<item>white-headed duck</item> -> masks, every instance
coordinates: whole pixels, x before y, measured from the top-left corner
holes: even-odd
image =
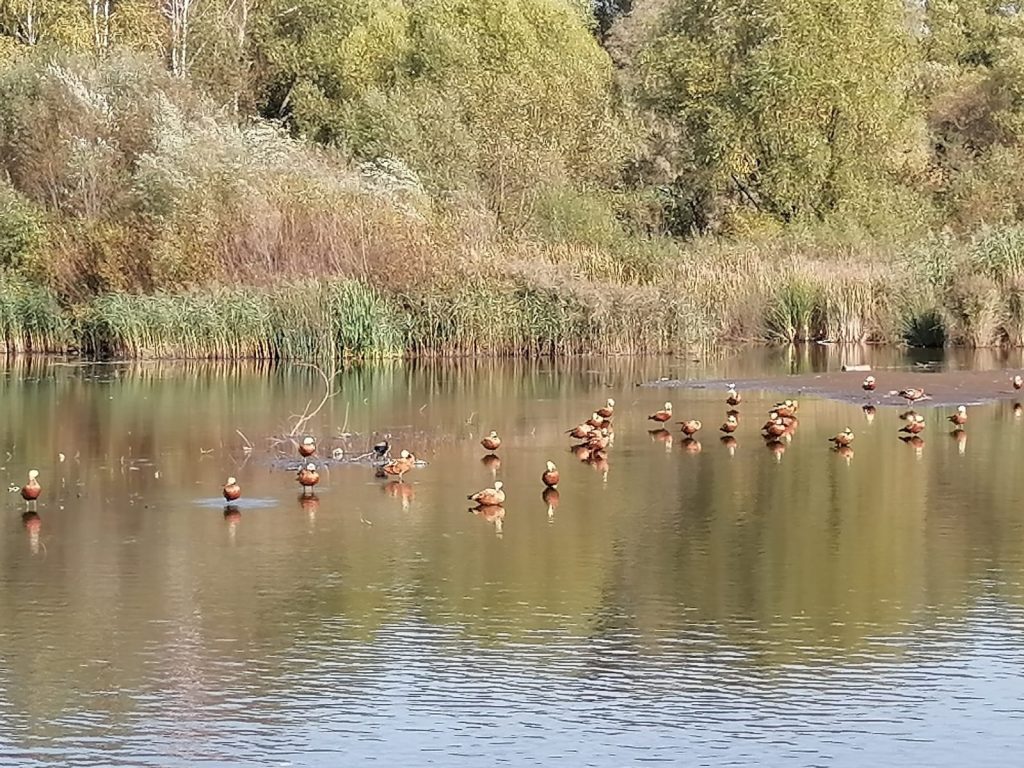
[[[662,423],[669,421],[672,417],[672,406],[671,402],[666,402],[663,409],[652,414],[647,419]]]
[[[560,480],[560,476],[556,466],[553,462],[547,460],[546,469],[542,475],[542,481],[544,485],[550,488],[556,488]]]
[[[501,480],[494,483],[494,487],[484,489],[467,497],[470,501],[474,501],[480,506],[501,506],[504,502],[506,497],[503,488],[503,484]]]
[[[855,436],[851,428],[847,427],[845,430],[830,438],[829,441],[833,443],[835,447],[849,446],[854,439]]]
[[[700,420],[692,419],[681,421],[681,431],[689,437],[697,433],[702,428],[702,424]]]
[[[611,418],[614,412],[615,402],[613,398],[608,398],[605,406],[596,411],[597,415],[606,420]]]
[[[957,407],[956,412],[948,417],[948,421],[957,426],[963,426],[967,421],[967,410],[965,405],[961,405]]]
[[[37,479],[40,473],[35,469],[31,469],[28,474],[28,481],[21,489],[21,496],[25,501],[30,502],[37,500],[41,492],[41,487]]]
[[[501,440],[496,431],[492,430],[489,435],[488,435],[481,440],[481,444],[487,451],[495,451],[501,446]]]
[[[233,502],[238,500],[241,495],[241,489],[237,482],[236,478],[232,476],[233,477],[228,477],[226,483],[223,488],[223,496],[227,502]]]

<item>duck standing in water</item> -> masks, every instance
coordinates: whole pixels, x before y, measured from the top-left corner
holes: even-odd
[[[28,503],[35,503],[41,492],[41,487],[37,479],[40,473],[35,469],[31,469],[28,474],[28,481],[20,490],[22,498]]]
[[[306,436],[299,445],[299,453],[301,457],[306,458],[313,456],[316,452],[316,442],[314,438],[310,436]]]
[[[869,392],[876,390],[876,380],[874,376],[870,375],[864,379],[862,385],[862,389]]]
[[[1018,390],[1022,389],[1024,386],[1024,378],[1020,374],[1012,376],[1011,382],[1013,389]]]
[[[663,409],[649,416],[648,419],[660,423],[664,423],[672,419],[672,406],[671,402],[666,402]]]
[[[845,430],[828,439],[836,448],[847,447],[853,441],[855,436],[851,428],[847,427]]]
[[[314,463],[310,462],[300,469],[297,475],[297,480],[303,488],[303,494],[308,495],[312,493],[314,487],[319,483],[320,479],[319,474]]]
[[[542,481],[547,488],[557,488],[560,478],[560,476],[556,466],[553,462],[549,461],[546,464],[546,469],[542,476]]]
[[[567,431],[567,434],[576,439],[585,439],[589,437],[595,428],[585,421],[584,423],[577,426],[572,429]]]
[[[228,477],[226,483],[223,488],[223,495],[226,501],[230,503],[237,501],[241,495],[241,489],[237,482],[236,478],[232,476],[233,477]]]
[[[735,384],[729,384],[728,387],[726,402],[730,407],[738,406],[742,400],[742,396],[737,392]]]
[[[404,482],[404,474],[414,468],[415,464],[415,456],[407,450],[402,450],[398,459],[394,459],[390,461],[382,467],[383,473],[387,476],[391,476],[398,477],[400,481]]]
[[[961,427],[967,423],[967,408],[963,405],[959,405],[955,413],[949,416],[948,420],[957,427]]]
[[[691,419],[680,422],[681,426],[681,431],[688,437],[690,437],[697,433],[702,427],[701,420]]]
[[[896,394],[900,397],[908,401],[908,403],[912,404],[920,400],[927,398],[925,391],[921,388],[907,388],[898,391]]]
[[[502,443],[496,431],[492,430],[489,435],[485,437],[481,440],[481,444],[484,449],[492,452],[498,449]]]
[[[493,488],[487,488],[471,495],[467,496],[468,500],[476,502],[478,506],[483,507],[499,506],[503,505],[506,497],[503,489],[503,485],[502,481],[496,481]]]
[[[735,415],[728,414],[725,421],[720,428],[720,431],[726,434],[732,434],[738,427],[738,421]]]
[[[613,398],[608,398],[605,406],[597,410],[596,414],[606,421],[611,418],[614,412],[615,402]]]
[[[906,425],[899,430],[901,432],[910,435],[917,435],[925,429],[926,425],[924,416],[915,413],[908,418]]]

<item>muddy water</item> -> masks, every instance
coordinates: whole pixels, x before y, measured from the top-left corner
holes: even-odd
[[[719,362],[596,360],[557,364],[386,365],[343,372],[339,392],[310,423],[322,446],[360,454],[383,432],[427,461],[402,487],[382,482],[364,465],[326,465],[315,502],[300,501],[283,432],[320,390],[308,369],[168,365],[12,365],[0,376],[0,471],[7,484],[21,485],[29,467],[39,468],[44,491],[32,518],[15,492],[4,498],[0,545],[0,764],[21,766],[550,765],[622,766],[650,762],[702,765],[1006,765],[1017,755],[1024,723],[1024,428],[1008,401],[970,409],[965,441],[948,436],[943,409],[928,411],[923,446],[900,443],[895,408],[879,408],[871,424],[855,404],[802,398],[797,432],[782,453],[769,451],[756,434],[775,392],[747,392],[732,452],[715,434],[725,410],[721,392],[634,387],[652,378],[748,378],[836,369],[849,354],[814,348],[801,354],[745,352]],[[562,433],[610,396],[616,398],[615,441],[605,466],[579,463]],[[678,416],[703,419],[699,450],[649,434],[645,416],[672,398]],[[498,478],[510,494],[501,520],[468,513],[465,496]],[[219,489],[228,473],[238,477],[244,494],[237,513],[225,516]],[[539,477],[548,458],[561,468],[558,504],[544,502]],[[825,439],[849,424],[857,434],[850,460],[829,451]],[[499,466],[484,461],[478,438],[492,427],[503,436]],[[952,367],[1019,367],[1021,360],[974,356],[947,361]],[[880,366],[918,362],[882,350],[865,354]]]

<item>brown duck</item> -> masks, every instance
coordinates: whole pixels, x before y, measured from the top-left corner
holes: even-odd
[[[735,415],[727,415],[726,421],[720,426],[720,431],[726,434],[732,434],[738,427],[738,421]]]
[[[556,488],[560,479],[559,473],[554,463],[549,460],[546,464],[546,469],[542,476],[542,481],[544,485],[550,488]]]
[[[383,466],[382,470],[386,476],[398,477],[400,481],[404,481],[404,474],[414,468],[415,464],[415,457],[407,450],[402,450],[398,458],[390,461]]]
[[[606,420],[611,418],[614,412],[615,402],[613,398],[608,398],[605,406],[596,411],[597,415]]]
[[[505,495],[502,481],[496,481],[493,488],[487,488],[466,497],[471,501],[475,501],[479,506],[501,506],[505,500]]]
[[[691,419],[677,423],[681,424],[681,431],[689,437],[700,431],[702,424],[700,420]]]
[[[845,430],[828,439],[836,448],[848,446],[854,439],[854,434],[851,428],[847,427]]]
[[[41,492],[41,487],[37,480],[39,473],[37,469],[31,469],[28,474],[28,482],[21,488],[20,492],[22,497],[25,501],[30,502],[37,500]]]
[[[481,441],[483,448],[489,451],[495,451],[501,446],[501,440],[496,431],[492,430],[488,436],[484,437]]]
[[[297,481],[303,488],[304,494],[312,493],[313,487],[319,483],[320,478],[314,463],[310,462],[300,469],[297,475]]]
[[[227,502],[233,502],[238,500],[241,495],[241,490],[235,477],[228,477],[226,483],[223,488],[223,496]]]
[[[959,405],[955,413],[954,413],[948,417],[948,421],[957,426],[962,426],[966,424],[967,420],[967,408],[963,405]]]
[[[306,436],[299,445],[299,452],[301,457],[306,458],[313,456],[316,452],[316,443],[314,438],[310,436]]]
[[[730,384],[728,388],[726,401],[727,405],[734,407],[740,404],[742,400],[742,396],[738,393],[734,384]]]
[[[672,420],[672,405],[670,402],[666,402],[663,409],[652,414],[647,419],[662,423]]]
[[[874,376],[870,375],[863,380],[862,386],[863,391],[874,391],[876,388],[876,380]]]

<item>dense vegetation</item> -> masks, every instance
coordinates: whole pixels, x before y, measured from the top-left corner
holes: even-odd
[[[805,0],[0,0],[0,325],[8,346],[136,355],[297,356],[671,350],[727,339],[806,339],[1024,345],[1024,56],[1024,19],[1014,6],[982,0],[865,0],[844,4]]]

